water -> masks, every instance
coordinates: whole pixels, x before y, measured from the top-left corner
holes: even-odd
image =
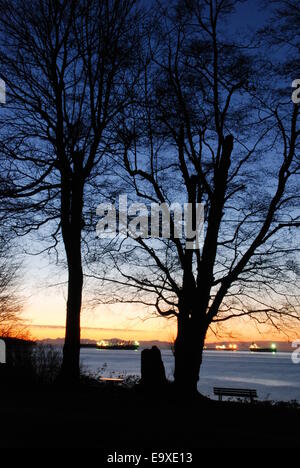
[[[202,394],[213,397],[213,387],[218,386],[240,388],[252,388],[256,389],[260,400],[300,400],[300,365],[292,362],[290,353],[277,352],[276,354],[268,353],[205,351],[201,371],[201,378],[198,387]],[[92,372],[98,372],[100,368],[106,365],[100,372],[102,376],[135,375],[140,375],[140,357],[141,351],[111,350],[81,349],[81,363]],[[174,359],[171,350],[162,350],[162,357],[165,365],[167,377],[171,379],[174,371]]]

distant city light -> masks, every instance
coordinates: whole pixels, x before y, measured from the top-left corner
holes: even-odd
[[[235,344],[229,344],[228,346],[224,344],[220,345],[216,345],[215,348],[217,350],[228,350],[233,351],[237,350],[237,345]]]

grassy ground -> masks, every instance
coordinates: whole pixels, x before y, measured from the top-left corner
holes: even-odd
[[[0,447],[92,447],[110,450],[136,451],[142,449],[183,451],[205,447],[300,447],[300,409],[296,405],[284,404],[271,405],[266,403],[220,402],[198,398],[186,401],[174,395],[168,390],[165,395],[146,395],[137,387],[131,389],[111,386],[106,384],[99,386],[87,384],[71,390],[52,387],[41,387],[0,389]]]

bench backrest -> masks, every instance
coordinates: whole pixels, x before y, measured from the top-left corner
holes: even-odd
[[[231,388],[230,388],[214,387],[214,394],[216,395],[235,396],[248,396],[257,397],[257,391],[254,389]]]

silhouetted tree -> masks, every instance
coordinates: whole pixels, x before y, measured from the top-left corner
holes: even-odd
[[[155,30],[149,41],[149,56],[152,62],[145,68],[144,85],[139,88],[140,107],[134,106],[127,112],[120,130],[124,143],[123,166],[135,199],[147,203],[189,202],[195,207],[197,203],[205,203],[204,240],[202,249],[187,250],[185,241],[173,236],[169,239],[119,238],[110,241],[107,256],[107,266],[102,278],[116,285],[109,300],[141,303],[153,308],[160,316],[177,318],[178,331],[175,346],[175,383],[190,393],[196,391],[205,338],[209,327],[236,317],[250,317],[258,323],[268,323],[280,328],[287,322],[299,321],[299,269],[294,257],[299,250],[299,235],[295,232],[299,224],[299,107],[291,102],[291,87],[286,88],[284,100],[279,85],[281,78],[268,46],[247,38],[240,42],[235,38],[231,16],[239,1],[189,0],[174,3],[160,13]],[[101,277],[96,264],[91,266],[91,275]],[[279,81],[273,87],[275,75]]]
[[[14,2],[0,1],[0,23],[1,45],[0,53],[1,73],[7,88],[7,103],[1,117],[1,137],[0,150],[4,158],[10,187],[9,197],[18,197],[20,205],[15,212],[23,215],[17,217],[16,229],[23,234],[29,231],[46,227],[46,234],[55,247],[61,238],[65,249],[68,271],[68,282],[66,332],[63,357],[62,376],[68,380],[77,379],[79,375],[80,323],[83,280],[82,257],[82,230],[89,222],[91,206],[85,210],[86,202],[94,196],[105,167],[104,156],[108,154],[113,156],[116,145],[116,130],[119,114],[131,100],[135,73],[135,57],[138,51],[137,30],[137,8],[134,0],[114,1],[73,0],[67,1],[35,0],[29,3],[24,0],[18,0]]]
[[[22,310],[20,284],[21,286],[19,273],[20,269],[20,263],[17,259],[16,254],[16,248],[13,246],[11,233],[2,226],[0,234],[0,337],[7,336],[19,337],[19,338],[27,336],[26,324],[21,315]]]

